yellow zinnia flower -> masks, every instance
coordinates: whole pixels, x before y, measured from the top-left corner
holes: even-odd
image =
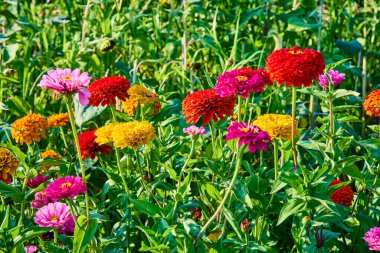
[[[101,145],[108,143],[113,142],[112,135],[112,134],[114,127],[122,123],[111,123],[107,125],[100,128],[95,131],[95,136],[97,137],[94,141]]]
[[[112,133],[112,138],[114,142],[114,146],[122,148],[127,147],[133,148],[135,151],[139,147],[147,144],[155,138],[155,130],[153,126],[149,123],[145,121],[142,122],[134,121],[133,122],[121,123],[114,127]]]
[[[158,95],[155,93],[142,86],[136,85],[135,85],[130,88],[129,87],[128,94],[131,96],[123,102],[122,105],[123,110],[130,116],[133,116],[139,104],[142,105],[154,105],[154,114],[158,113],[161,107],[161,103],[157,101]]]
[[[56,114],[52,115],[47,119],[48,121],[49,127],[57,128],[61,126],[66,126],[66,123],[70,121],[68,113],[63,113],[59,114]]]
[[[1,174],[0,177],[5,180],[9,179],[9,175],[15,175],[17,167],[18,167],[19,163],[18,159],[8,150],[5,148],[0,148],[0,170]]]
[[[15,139],[17,143],[24,144],[22,143],[32,144],[33,141],[39,142],[42,138],[46,138],[46,131],[49,127],[48,122],[45,118],[38,114],[32,113],[24,117],[16,120],[13,124],[11,130],[12,137]]]
[[[252,123],[255,125],[259,127],[264,131],[268,132],[268,133],[272,139],[280,139],[291,140],[292,128],[292,118],[290,115],[272,114],[265,114],[260,116]],[[298,122],[296,120],[295,129],[295,136],[299,136],[300,132],[297,126]]]

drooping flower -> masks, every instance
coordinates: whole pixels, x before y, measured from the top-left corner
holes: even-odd
[[[352,189],[349,185],[346,185],[336,191],[329,196],[333,201],[334,203],[346,206],[351,206],[354,196],[354,192]],[[330,187],[331,186],[342,183],[342,181],[340,180],[334,180],[330,183]]]
[[[130,116],[133,116],[138,107],[138,105],[143,106],[153,105],[153,114],[157,114],[160,110],[161,106],[161,103],[157,100],[158,96],[157,94],[142,86],[136,85],[134,85],[128,90],[128,94],[131,96],[123,102],[122,105],[123,110]]]
[[[61,229],[63,225],[67,222],[71,215],[70,213],[70,209],[66,204],[58,202],[54,202],[44,206],[37,211],[34,220],[40,227],[47,227],[57,229]]]
[[[216,85],[216,93],[222,97],[228,97],[234,95],[240,95],[244,98],[248,98],[250,93],[259,92],[264,92],[265,80],[265,75],[261,74],[261,69],[257,72],[250,68],[244,67],[244,68],[232,70],[233,71],[226,72],[219,76],[218,77]]]
[[[69,115],[68,113],[62,113],[58,114],[54,114],[47,118],[49,127],[57,128],[61,126],[66,126],[67,123],[70,122]]]
[[[50,198],[54,201],[58,201],[64,198],[68,198],[71,199],[78,195],[87,191],[87,187],[85,186],[81,177],[67,176],[64,178],[59,178],[55,180],[51,183],[47,185],[46,191]]]
[[[197,124],[200,119],[203,115],[203,119],[202,121],[204,125],[207,125],[209,121],[213,120],[216,122],[219,118],[225,121],[225,116],[232,116],[235,102],[235,97],[233,96],[223,98],[219,95],[217,95],[215,89],[208,89],[203,91],[199,91],[189,94],[183,101],[182,105],[183,113],[186,119],[186,122],[192,124]]]
[[[253,124],[257,126],[262,130],[266,132],[270,135],[271,139],[278,139],[291,140],[292,138],[292,118],[290,115],[272,114],[266,114],[259,116],[254,122],[253,120]],[[297,122],[296,121],[295,128],[295,136],[299,136],[300,132],[297,126]]]
[[[202,134],[203,135],[207,133],[204,127],[203,126],[199,127],[193,125],[183,129],[183,132],[186,133],[190,134],[191,135],[198,135]]]
[[[112,134],[114,127],[122,123],[110,123],[105,126],[98,128],[95,132],[96,139],[94,141],[101,145],[113,142],[112,135]]]
[[[91,78],[87,72],[80,73],[80,71],[78,68],[72,71],[71,69],[64,69],[56,68],[58,69],[48,71],[47,75],[43,75],[41,82],[37,86],[44,88],[50,89],[54,90],[57,95],[62,94],[60,93],[66,94],[70,94],[78,92],[79,96],[79,101],[82,106],[87,105],[89,101],[91,94],[87,88],[90,82]]]
[[[274,51],[268,56],[266,65],[266,69],[269,73],[271,80],[276,82],[280,85],[284,83],[288,86],[310,86],[313,79],[318,79],[318,75],[323,74],[325,67],[325,61],[322,55],[318,51],[310,49],[302,49],[296,46],[292,48],[286,48]]]
[[[129,80],[121,76],[113,76],[109,77],[105,77],[95,81],[89,86],[89,91],[91,92],[91,96],[89,100],[89,104],[93,106],[97,106],[101,105],[103,106],[111,104],[116,104],[116,98],[123,101],[129,97],[128,90],[131,86]]]
[[[49,129],[48,121],[45,118],[38,114],[31,113],[21,118],[16,120],[13,124],[11,130],[12,137],[16,140],[17,143],[24,144],[22,143],[32,144],[33,141],[39,142],[42,138],[46,138],[46,130]]]
[[[94,141],[96,140],[95,131],[97,130],[89,130],[91,131],[86,131],[81,134],[78,136],[80,149],[81,150],[82,158],[86,160],[89,156],[91,159],[95,159],[97,153],[108,154],[112,147],[108,145],[100,145]]]
[[[36,193],[35,195],[35,199],[31,202],[31,206],[36,209],[46,205],[53,202],[53,201],[50,197],[46,191],[47,190],[43,190],[41,191]]]
[[[137,148],[147,144],[151,142],[156,136],[154,127],[149,123],[145,121],[140,122],[138,121],[131,121],[126,123],[121,123],[114,127],[112,134],[112,138],[114,142],[114,146],[122,148],[128,147],[137,150]]]
[[[41,174],[38,174],[37,176],[33,178],[29,178],[27,182],[27,186],[33,189],[37,188],[38,186],[48,180],[49,180],[49,178]]]
[[[63,225],[60,231],[59,231],[60,233],[68,236],[72,236],[74,233],[75,227],[75,223],[74,219],[71,214],[70,216],[67,220]]]
[[[345,74],[343,73],[339,73],[339,72],[334,70],[330,70],[328,74],[329,75],[333,85],[336,86],[340,84],[345,78]],[[319,82],[320,86],[327,86],[329,85],[329,81],[326,75],[322,74],[320,75],[319,76]]]
[[[372,228],[368,231],[365,233],[364,238],[365,242],[369,245],[369,250],[378,251],[380,251],[380,227],[375,227],[373,228]]]
[[[37,251],[38,249],[38,247],[34,245],[28,245],[30,246],[25,246],[24,249],[26,253],[33,253]]]
[[[258,127],[250,123],[238,122],[233,122],[227,129],[228,133],[226,137],[226,141],[233,139],[239,139],[238,145],[240,146],[244,145],[248,145],[249,152],[253,153],[259,150],[263,150],[267,152],[268,150],[267,143],[272,141],[267,132],[263,131]]]
[[[17,169],[19,164],[19,160],[8,150],[5,148],[0,147],[0,170],[1,174],[0,176],[1,180],[9,184],[11,180],[10,175],[15,175]]]
[[[376,91],[372,91],[369,95],[367,95],[364,101],[363,106],[365,111],[368,116],[380,117],[380,90],[374,90]]]

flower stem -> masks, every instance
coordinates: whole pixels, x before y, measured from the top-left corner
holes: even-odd
[[[241,113],[242,103],[241,99],[242,101],[241,95],[238,95],[238,110],[237,114],[238,116],[238,120],[236,121],[241,122]]]
[[[29,173],[30,169],[29,166],[27,166],[24,162],[24,166],[26,167],[26,173],[23,184],[22,189],[22,194],[23,198],[21,202],[21,206],[20,217],[18,224],[18,225],[22,227],[19,229],[22,229],[23,225],[25,213],[25,203],[26,199],[24,197],[26,192],[26,188],[29,177]]]
[[[68,149],[68,146],[67,141],[65,135],[63,131],[63,127],[61,125],[59,128],[62,139],[66,148]]]
[[[54,243],[57,243],[58,241],[58,229],[54,229]]]
[[[72,104],[73,100],[71,95],[70,94],[65,98],[67,98],[66,102],[70,120],[71,125],[74,138],[75,142],[76,149],[80,166],[82,175],[83,184],[86,185],[86,178],[83,160],[79,143],[79,141],[76,126],[74,115],[72,108]],[[89,221],[90,216],[89,201],[89,199],[88,192],[86,191],[83,193],[85,194],[86,206],[86,216]]]
[[[292,135],[291,133],[292,141],[292,147],[294,163],[294,167],[297,168],[298,166],[297,156],[297,152],[295,140],[295,136],[296,120],[296,86],[293,86],[292,89]]]
[[[331,82],[329,82],[329,109],[330,127],[331,142],[331,146],[333,149],[334,141],[334,125],[333,104],[333,99],[332,95],[333,88]]]
[[[275,180],[277,179],[278,173],[278,144],[277,140],[274,139],[273,141],[274,149],[274,162],[275,176]]]

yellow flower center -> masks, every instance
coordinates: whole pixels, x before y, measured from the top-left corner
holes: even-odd
[[[68,183],[64,183],[61,185],[61,189],[66,189],[71,187],[72,185],[72,183],[70,182],[66,182]]]
[[[295,50],[290,50],[289,53],[294,55],[295,54],[302,54],[305,53],[301,50],[293,51]]]
[[[72,76],[62,76],[62,79],[65,80],[72,80]]]
[[[55,216],[55,215],[51,217],[50,220],[53,221],[57,221],[58,220],[58,216]]]
[[[248,79],[248,77],[244,76],[238,76],[235,78],[239,81],[247,81]]]
[[[246,128],[241,128],[241,131],[246,132],[250,131],[249,130],[249,128],[248,128],[244,127]]]

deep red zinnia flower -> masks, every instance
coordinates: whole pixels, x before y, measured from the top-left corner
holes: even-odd
[[[203,121],[202,121],[205,126],[208,122],[212,120],[217,121],[219,117],[220,119],[225,120],[225,116],[232,116],[234,107],[235,97],[233,96],[225,97],[223,98],[216,94],[216,89],[206,89],[208,90],[198,91],[190,94],[184,99],[182,104],[183,112],[187,123],[194,124],[198,122],[203,115]]]
[[[329,196],[334,202],[334,203],[347,206],[351,206],[354,196],[354,192],[350,186],[346,185],[333,193]],[[330,184],[330,186],[331,186],[338,184],[343,182],[340,180],[333,180]]]
[[[49,178],[41,174],[38,174],[37,176],[33,178],[29,178],[27,182],[27,186],[33,189],[37,188],[38,186],[48,180],[49,180]]]
[[[309,86],[312,84],[312,80],[314,79],[318,80],[318,75],[323,74],[325,67],[325,61],[321,53],[315,50],[309,49],[303,50],[296,46],[292,48],[288,48],[277,50],[273,52],[268,56],[266,65],[266,69],[268,72],[272,81],[276,81],[280,85],[284,83],[288,86],[302,86],[300,85]]]
[[[129,80],[121,76],[113,76],[109,77],[105,77],[95,81],[88,88],[91,93],[91,96],[89,100],[89,104],[93,106],[99,106],[100,104],[103,106],[116,103],[116,98],[121,99],[119,100],[125,101],[129,96],[127,91],[131,87]]]
[[[99,145],[99,144],[95,142],[96,137],[94,133],[95,133],[96,130],[89,130],[91,131],[86,131],[81,134],[78,136],[79,140],[79,144],[81,151],[83,160],[84,159],[88,159],[86,158],[91,157],[91,159],[94,159],[97,153],[99,153],[108,154],[112,147],[108,145]]]

